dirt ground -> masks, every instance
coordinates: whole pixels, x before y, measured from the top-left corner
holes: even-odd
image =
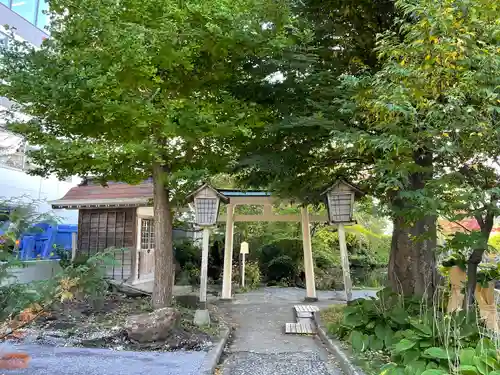
[[[178,304],[174,306],[180,310],[182,316],[180,325],[173,329],[172,333],[165,342],[139,343],[129,339],[124,328],[125,322],[129,316],[145,313],[152,311],[149,297],[128,297],[123,294],[109,294],[101,303],[94,303],[87,301],[75,301],[58,305],[45,316],[41,317],[27,329],[24,341],[48,345],[61,346],[73,346],[97,348],[108,348],[116,350],[149,351],[205,350],[211,347],[218,334],[218,321],[216,312],[211,313],[213,323],[210,328],[201,329],[193,324],[194,310]]]

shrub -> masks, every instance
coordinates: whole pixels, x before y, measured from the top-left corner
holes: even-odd
[[[298,269],[297,264],[290,256],[286,255],[281,255],[271,260],[267,265],[267,273],[268,279],[273,281],[280,282],[283,280],[288,280],[293,281],[298,275]]]
[[[251,289],[255,289],[261,286],[261,274],[259,265],[255,262],[251,261],[245,263],[245,288]],[[233,284],[241,284],[241,267],[237,264],[233,266],[232,279]]]
[[[0,329],[6,332],[3,337],[9,336],[19,325],[12,319],[17,317],[21,320],[30,322],[40,314],[49,309],[54,303],[63,302],[77,298],[88,298],[94,304],[94,308],[99,308],[103,298],[107,291],[107,283],[105,279],[105,267],[114,264],[113,252],[103,252],[87,258],[84,263],[78,264],[74,262],[68,265],[55,277],[48,280],[24,284],[17,283],[0,286],[0,318],[2,325]],[[8,268],[17,266],[21,263],[15,260],[1,264],[0,282],[5,282],[8,275]]]
[[[289,257],[296,264],[302,261],[303,253],[302,241],[293,239],[282,239],[263,246],[263,247],[258,250],[259,256],[259,262],[262,267],[266,268],[270,262],[279,257],[285,255]]]
[[[182,270],[188,265],[200,267],[201,265],[201,248],[195,244],[192,240],[188,239],[182,239],[174,243],[174,252],[175,258]]]
[[[116,262],[114,256],[113,249],[95,254],[91,256],[87,256],[84,262],[82,257],[75,262],[63,269],[62,273],[56,278],[58,284],[56,288],[55,295],[63,302],[75,298],[88,298],[95,304],[94,308],[99,308],[103,298],[106,293],[108,288],[108,284],[106,280],[106,267],[111,266]]]
[[[324,269],[317,267],[315,269],[315,280],[317,289],[322,290],[326,290],[339,289],[342,284],[343,286],[343,277],[342,270],[336,267],[328,269]]]
[[[251,289],[255,289],[261,286],[261,274],[259,266],[256,262],[249,262],[245,264],[245,286]]]
[[[482,334],[482,323],[477,319],[475,310],[469,313],[461,312],[449,315],[434,306],[428,309],[417,299],[400,297],[387,290],[383,290],[378,293],[378,299],[355,300],[346,307],[341,322],[337,318],[328,325],[328,330],[340,338],[349,341],[354,351],[358,352],[373,351],[380,351],[390,356],[392,361],[381,369],[384,375],[408,374],[413,375],[436,375],[452,373],[473,374],[493,374],[500,369],[500,361],[494,344]]]
[[[192,288],[199,286],[200,280],[200,273],[201,273],[199,268],[189,263],[185,265],[184,269],[176,275],[176,284],[181,285],[190,285],[194,287]]]

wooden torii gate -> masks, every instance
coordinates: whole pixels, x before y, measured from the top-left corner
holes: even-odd
[[[224,259],[222,300],[230,300],[232,297],[232,270],[233,250],[234,222],[301,222],[304,257],[304,267],[306,282],[306,301],[317,301],[310,229],[310,222],[320,222],[327,223],[328,219],[327,215],[310,215],[306,206],[301,207],[301,214],[277,214],[273,212],[273,206],[281,201],[271,196],[270,192],[257,191],[225,190],[217,189],[220,193],[229,198],[229,203],[226,205],[227,211],[226,215],[219,215],[218,222],[226,222]],[[262,206],[263,210],[261,214],[235,214],[235,207],[244,205]]]

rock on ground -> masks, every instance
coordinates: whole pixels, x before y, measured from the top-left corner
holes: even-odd
[[[163,341],[169,337],[173,329],[179,325],[181,315],[179,311],[173,308],[167,307],[165,308],[158,309],[150,313],[146,313],[132,316],[127,319],[124,327],[130,339],[142,343],[148,342]]]

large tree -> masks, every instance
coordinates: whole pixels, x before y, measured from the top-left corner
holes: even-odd
[[[296,74],[297,64],[284,74],[286,80],[273,86],[286,88],[290,81],[302,89],[299,103],[293,101],[286,107],[275,105],[280,111],[276,124],[251,141],[243,158],[243,177],[249,181],[265,181],[283,193],[315,202],[320,199],[318,193],[335,178],[343,176],[359,182],[369,192],[383,201],[393,219],[394,227],[389,273],[393,289],[407,295],[432,295],[437,282],[435,273],[436,217],[443,209],[446,199],[439,199],[439,188],[446,189],[445,176],[478,154],[489,155],[496,152],[495,142],[497,134],[495,115],[498,111],[498,22],[498,4],[486,1],[472,3],[465,1],[395,1],[398,17],[391,32],[391,13],[383,14],[379,11],[385,3],[371,2],[374,23],[383,34],[376,44],[373,33],[365,49],[356,48],[363,44],[351,38],[358,33],[354,22],[367,16],[363,1],[344,12],[338,12],[342,7],[323,9],[325,16],[315,23],[323,27],[329,17],[334,19],[329,33],[308,44],[310,51],[303,48],[300,59],[294,58],[289,61],[306,61],[301,74]],[[331,56],[338,56],[343,65],[327,64],[321,52]],[[345,16],[353,19],[347,31],[337,26]],[[328,45],[326,49],[318,47],[322,43]]]
[[[395,229],[388,275],[395,289],[399,284],[404,292],[413,291],[423,293],[422,286],[431,289],[434,281],[435,216],[456,207],[456,202],[440,198],[444,193],[449,197],[463,198],[463,192],[467,191],[469,199],[468,213],[478,218],[486,245],[491,227],[497,199],[494,189],[494,168],[484,166],[487,160],[494,160],[498,154],[498,141],[500,134],[498,127],[500,61],[498,47],[500,27],[498,23],[499,5],[488,1],[469,2],[420,0],[416,2],[402,0],[395,3],[402,12],[399,34],[387,32],[378,44],[379,58],[384,61],[382,69],[366,81],[360,80],[353,85],[361,89],[356,96],[357,112],[354,118],[350,139],[360,155],[385,153],[382,158],[377,158],[370,176],[383,176],[381,187],[389,198],[395,221]],[[473,278],[485,246],[475,251],[469,262],[469,279]],[[483,167],[481,171],[469,169],[475,162]],[[415,248],[419,235],[426,246]],[[463,177],[450,184],[450,174]],[[410,232],[417,240],[409,236],[406,228],[416,228]],[[363,129],[356,129],[356,124],[363,124]]]
[[[37,51],[17,42],[2,54],[0,65],[0,94],[18,103],[21,111],[31,117],[27,122],[10,122],[10,128],[26,137],[27,141],[38,148],[29,154],[35,167],[32,172],[40,175],[55,174],[61,178],[73,175],[92,175],[105,182],[109,180],[136,183],[152,176],[154,188],[155,242],[155,279],[152,304],[156,307],[169,305],[171,301],[173,256],[172,235],[173,208],[182,202],[185,194],[209,172],[221,170],[230,156],[225,139],[251,124],[255,126],[262,114],[261,109],[253,103],[236,98],[229,90],[229,83],[240,79],[242,65],[253,59],[272,54],[287,41],[280,35],[287,18],[286,8],[279,1],[255,0],[174,1],[130,0],[119,1],[95,0],[50,0],[51,37]]]

